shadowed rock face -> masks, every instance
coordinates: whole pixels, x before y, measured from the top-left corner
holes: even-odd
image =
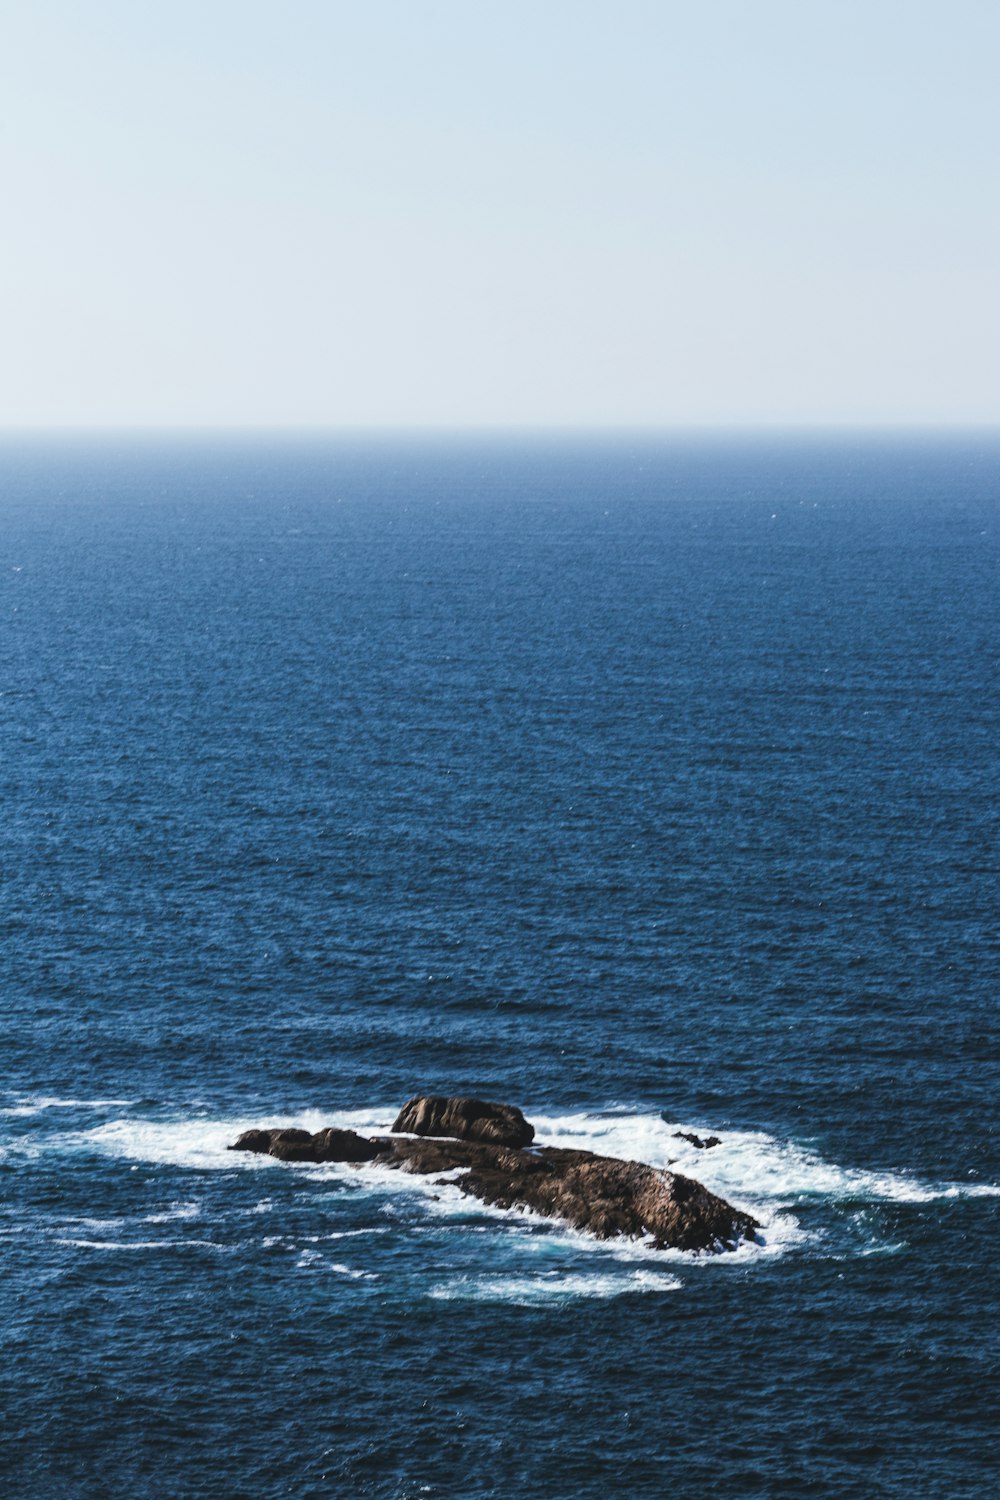
[[[547,1147],[521,1150],[478,1143],[435,1140],[392,1140],[392,1159],[386,1163],[424,1174],[465,1168],[461,1176],[450,1180],[463,1192],[495,1207],[527,1209],[565,1222],[600,1239],[651,1236],[656,1247],[689,1250],[733,1250],[741,1239],[753,1239],[757,1222],[708,1191],[695,1180],[645,1164],[604,1157],[584,1151]]]
[[[442,1096],[417,1096],[404,1105],[392,1127],[393,1133],[403,1132],[424,1136],[445,1137],[519,1147],[529,1146],[534,1137],[534,1128],[525,1119],[521,1111],[513,1106],[493,1103],[472,1098],[450,1098]]]
[[[286,1161],[361,1163],[375,1159],[388,1143],[366,1139],[351,1131],[329,1127],[314,1134],[304,1130],[292,1128],[246,1131],[228,1149],[265,1153]]]
[[[734,1249],[741,1240],[753,1240],[758,1223],[686,1176],[640,1163],[604,1157],[584,1151],[547,1147],[527,1149],[478,1140],[384,1138],[367,1139],[332,1127],[314,1134],[294,1129],[247,1131],[229,1149],[265,1152],[283,1160],[365,1162],[427,1175],[460,1172],[448,1182],[480,1201],[497,1207],[527,1209],[565,1222],[598,1238],[650,1236],[655,1247],[698,1251]],[[532,1135],[534,1129],[513,1109]],[[466,1104],[476,1101],[457,1100],[444,1103]]]

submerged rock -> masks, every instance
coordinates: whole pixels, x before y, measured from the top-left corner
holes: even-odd
[[[474,1100],[414,1099],[403,1109],[392,1130],[406,1130],[420,1137],[364,1138],[351,1131],[330,1127],[314,1134],[300,1129],[247,1130],[229,1149],[264,1152],[286,1161],[369,1163],[425,1175],[449,1173],[448,1181],[466,1194],[495,1207],[530,1210],[563,1221],[600,1239],[649,1237],[655,1247],[699,1251],[735,1249],[741,1240],[754,1240],[758,1222],[686,1176],[642,1163],[600,1156],[586,1151],[551,1147],[525,1148],[535,1132],[517,1108]],[[468,1130],[484,1119],[512,1133],[520,1120],[519,1144],[500,1143],[494,1140],[445,1138],[444,1124]],[[423,1131],[402,1122],[406,1118],[424,1126]],[[440,1133],[431,1134],[429,1120]]]
[[[410,1099],[400,1112],[392,1128],[393,1133],[403,1132],[423,1136],[446,1137],[520,1147],[529,1145],[534,1137],[534,1129],[517,1107],[472,1098],[435,1096],[417,1097]]]
[[[692,1132],[676,1131],[673,1138],[682,1139],[699,1149],[709,1149],[722,1143],[718,1136],[710,1136],[704,1139]]]

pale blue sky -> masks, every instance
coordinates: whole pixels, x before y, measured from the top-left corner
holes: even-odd
[[[988,0],[314,0],[0,0],[0,425],[388,425],[995,424],[1000,411],[1000,2]]]

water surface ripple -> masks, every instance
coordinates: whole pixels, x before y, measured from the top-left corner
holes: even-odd
[[[0,450],[0,966],[2,1492],[15,1500],[513,1497],[982,1496],[991,1492],[997,1346],[997,852],[1000,444],[970,435],[936,439],[5,440]],[[268,1122],[382,1128],[414,1091],[473,1092],[521,1104],[544,1140],[677,1166],[758,1216],[763,1243],[714,1259],[592,1241],[534,1216],[486,1210],[446,1185],[342,1167],[295,1166],[226,1152],[239,1129]],[[703,1153],[675,1135],[682,1129],[721,1137]]]

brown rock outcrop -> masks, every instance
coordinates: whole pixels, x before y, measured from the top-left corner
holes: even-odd
[[[464,1097],[416,1096],[404,1105],[392,1127],[393,1133],[402,1132],[423,1136],[445,1137],[519,1147],[529,1146],[534,1137],[534,1129],[517,1107]]]
[[[478,1120],[492,1119],[508,1129],[519,1120],[531,1141],[535,1132],[519,1111],[510,1106],[485,1105],[479,1100],[417,1100],[406,1105],[392,1129],[416,1132],[404,1119],[433,1124],[442,1134],[431,1135],[428,1127],[418,1140],[400,1136],[366,1139],[351,1131],[330,1127],[314,1134],[300,1129],[253,1130],[243,1133],[230,1149],[265,1152],[286,1161],[368,1163],[426,1175],[449,1173],[448,1181],[462,1192],[492,1206],[528,1210],[560,1220],[603,1240],[617,1236],[649,1238],[655,1247],[699,1251],[735,1249],[741,1240],[754,1240],[758,1222],[686,1176],[646,1164],[555,1147],[526,1147],[487,1140],[443,1138],[444,1121],[467,1129]],[[476,1106],[496,1113],[486,1117],[467,1110],[414,1109],[421,1105]]]
[[[735,1249],[740,1240],[752,1240],[758,1224],[750,1215],[736,1209],[692,1178],[641,1163],[599,1156],[589,1152],[550,1147],[521,1150],[468,1142],[395,1140],[391,1143],[392,1159],[386,1163],[424,1174],[466,1169],[451,1181],[460,1191],[496,1207],[526,1209],[561,1220],[600,1239],[650,1237],[655,1247],[698,1251]]]
[[[229,1149],[269,1154],[279,1159],[288,1161],[361,1163],[375,1159],[385,1148],[387,1142],[368,1139],[348,1130],[328,1127],[314,1134],[298,1128],[251,1130],[243,1133]]]

